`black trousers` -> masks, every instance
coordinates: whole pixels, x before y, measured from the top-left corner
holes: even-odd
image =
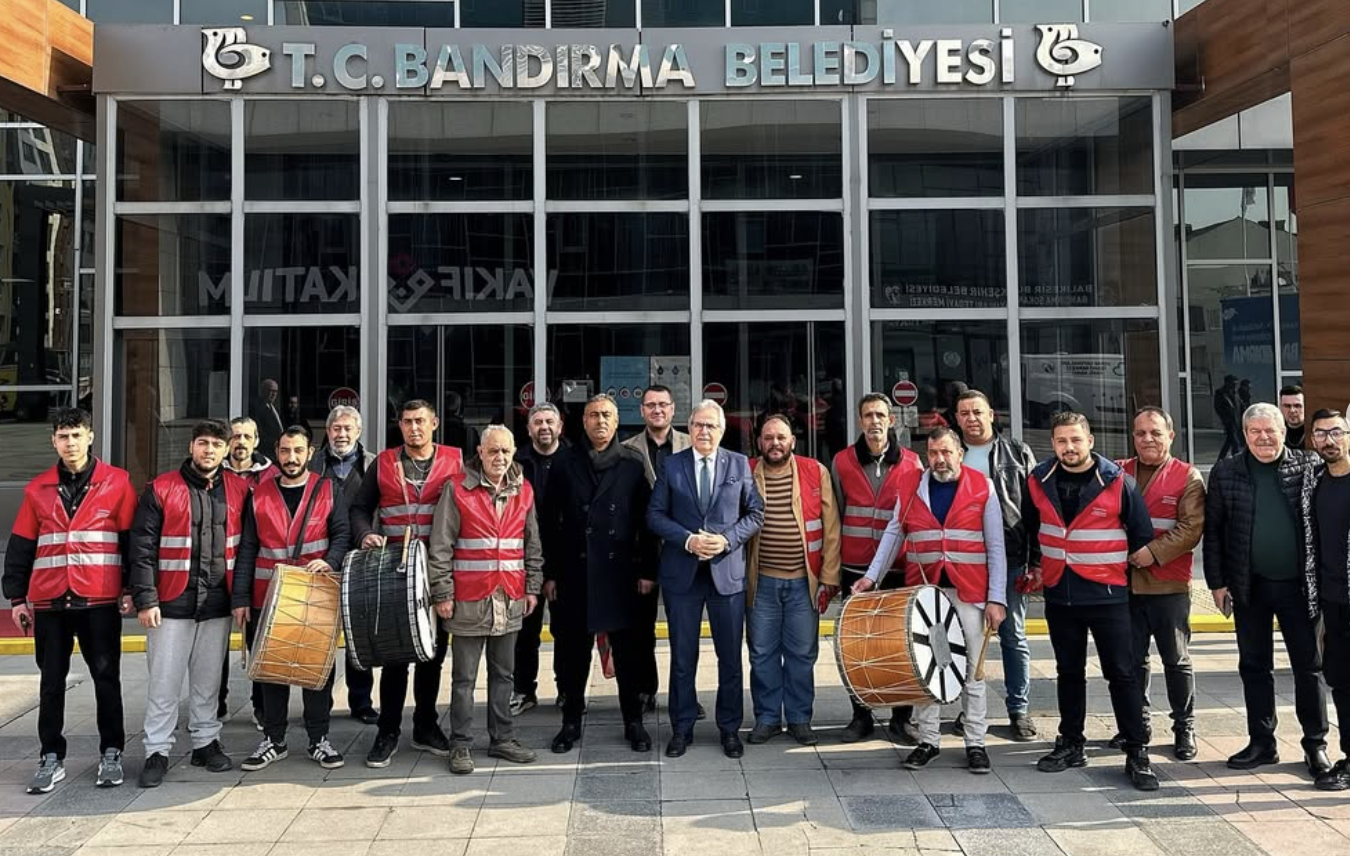
[[[585,693],[591,670],[592,652],[595,646],[595,634],[581,629],[555,629],[555,667],[558,672],[559,687],[564,696],[563,719],[565,723],[580,724],[585,708]],[[642,682],[644,675],[644,640],[639,632],[631,629],[607,631],[614,667],[622,716],[625,723],[642,721]]]
[[[639,656],[637,664],[639,693],[655,697],[659,690],[660,682],[655,651],[656,643],[656,627],[659,605],[660,591],[658,585],[648,594],[639,596],[637,609],[631,631],[634,635]]]
[[[437,626],[435,655],[431,660],[413,665],[413,686],[414,706],[413,723],[415,735],[437,729],[439,717],[436,707],[440,687],[442,668],[448,645],[448,632]],[[380,706],[378,727],[381,734],[399,735],[407,692],[409,665],[403,664],[382,666],[380,684]]]
[[[1130,612],[1137,679],[1142,690],[1146,724],[1149,719],[1151,674],[1150,643],[1155,642],[1163,664],[1166,689],[1175,733],[1180,733],[1194,726],[1194,675],[1188,649],[1191,636],[1189,613],[1191,602],[1189,593],[1149,595],[1130,595]]]
[[[66,685],[76,638],[94,685],[97,725],[100,737],[100,751],[125,749],[125,736],[120,678],[120,648],[122,618],[116,606],[109,605],[84,609],[37,611],[34,615],[35,658],[40,670],[40,687],[38,728],[42,754],[55,753],[59,760],[65,758],[67,746],[63,733]]]
[[[845,601],[851,596],[852,586],[866,575],[865,571],[857,571],[844,566],[841,570],[841,594]],[[881,590],[891,590],[903,587],[905,574],[899,570],[894,570],[884,576],[877,588]],[[899,725],[908,722],[911,718],[913,710],[912,706],[905,705],[892,708],[891,720]],[[865,718],[871,716],[871,709],[850,697],[854,719]]]
[[[1242,680],[1249,736],[1252,742],[1267,746],[1275,745],[1276,707],[1274,680],[1274,645],[1272,621],[1277,618],[1294,677],[1295,710],[1304,734],[1302,744],[1305,752],[1324,747],[1328,726],[1325,695],[1320,676],[1322,662],[1318,640],[1318,621],[1309,616],[1307,601],[1300,581],[1273,581],[1253,574],[1248,602],[1233,609],[1239,656],[1239,674]]]
[[[356,668],[350,656],[350,647],[348,653],[344,679],[346,685],[349,710],[353,712],[365,710],[373,707],[373,700],[372,696],[374,683],[373,672]]]
[[[302,689],[302,695],[304,724],[310,744],[328,735],[333,703],[332,695],[336,666],[321,690]],[[263,702],[263,723],[265,735],[274,743],[284,744],[287,730],[290,697],[292,687],[284,684],[260,683]]]
[[[537,694],[539,665],[539,653],[546,601],[540,596],[536,609],[522,619],[522,626],[517,635],[514,654],[515,658],[513,681],[514,692],[522,695],[533,696]],[[557,681],[557,668],[555,662],[555,684]]]
[[[231,657],[232,651],[227,647],[222,667],[222,676],[219,692],[219,704],[223,707],[227,701],[232,662]],[[255,638],[261,610],[257,609],[251,609],[250,618],[244,629],[244,643],[247,650],[251,651]],[[263,700],[262,684],[257,682],[251,682],[251,699],[253,711],[262,722]]]
[[[1338,721],[1340,748],[1343,756],[1350,757],[1350,606],[1331,602],[1324,599],[1321,604],[1324,625],[1323,650],[1324,677],[1330,689]]]
[[[1127,602],[1115,604],[1075,606],[1047,603],[1045,612],[1056,660],[1058,703],[1060,718],[1059,735],[1070,743],[1083,744],[1087,698],[1086,669],[1089,633],[1096,644],[1099,662],[1107,682],[1118,731],[1124,736],[1126,750],[1143,748],[1146,744],[1142,691],[1138,682],[1133,653],[1130,608]]]

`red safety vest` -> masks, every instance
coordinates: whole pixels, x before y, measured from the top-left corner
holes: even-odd
[[[823,562],[822,552],[824,537],[821,488],[821,466],[814,459],[793,455],[796,471],[796,487],[801,500],[804,529],[804,543],[808,568],[815,577],[819,578]],[[750,460],[750,467],[753,475],[761,459],[755,458]]]
[[[420,493],[402,478],[401,447],[392,448],[380,453],[376,461],[380,494],[378,512],[379,533],[385,535],[392,544],[402,543],[406,526],[412,526],[416,535],[425,541],[429,538],[435,506],[448,480],[463,473],[462,453],[459,449],[438,444],[435,448],[434,462]]]
[[[299,512],[303,514],[316,490],[310,515],[302,533],[298,517],[294,519],[282,495],[278,477],[264,478],[253,491],[253,506],[259,546],[256,560],[252,596],[252,607],[260,609],[264,606],[272,577],[277,564],[307,565],[311,560],[324,558],[329,548],[328,527],[327,522],[334,503],[331,481],[311,472],[300,501]],[[298,558],[292,561],[293,549],[298,542],[301,546]]]
[[[251,489],[256,488],[262,481],[278,476],[280,471],[275,462],[270,462],[267,466],[257,470],[252,469],[242,472],[235,471],[226,466],[222,465],[222,469],[245,481]]]
[[[512,600],[525,597],[525,530],[528,514],[534,503],[533,489],[528,481],[522,481],[520,491],[509,499],[498,517],[491,489],[484,484],[471,490],[463,488],[464,474],[455,475],[454,499],[461,519],[459,535],[455,542],[451,566],[455,589],[454,600],[468,602],[488,599],[500,586]]]
[[[853,447],[839,451],[834,459],[844,496],[838,500],[843,504],[841,535],[841,560],[844,565],[865,568],[871,563],[886,527],[895,511],[899,494],[899,485],[906,472],[922,472],[923,466],[914,452],[901,448],[901,459],[886,474],[879,492],[873,493],[870,480],[864,472]],[[898,554],[892,568],[901,568],[903,559]]]
[[[59,494],[59,464],[30,481],[25,489],[22,505],[12,530],[14,535],[37,541],[37,548],[27,595],[29,601],[41,607],[70,591],[89,601],[115,601],[123,591],[123,562],[119,545],[119,535],[130,528],[136,505],[136,496],[126,471],[97,460],[90,460],[94,469],[90,476],[87,493],[71,519]]]
[[[1039,535],[1042,554],[1042,576],[1044,588],[1050,588],[1057,584],[1067,565],[1083,578],[1103,584],[1125,586],[1127,581],[1128,541],[1121,519],[1124,479],[1118,478],[1108,485],[1085,507],[1080,510],[1072,525],[1066,525],[1045,491],[1042,481],[1034,476],[1028,479],[1029,493],[1041,516]]]
[[[918,490],[923,474],[910,474],[901,488],[901,502],[908,504],[901,510],[904,536],[903,551],[906,585],[937,584],[944,570],[963,603],[985,603],[988,595],[988,570],[983,528],[984,511],[990,494],[990,482],[982,473],[963,469],[945,523],[939,522],[928,505],[919,500]]]
[[[174,600],[185,591],[189,579],[192,559],[192,526],[190,489],[178,470],[159,475],[150,484],[163,511],[163,524],[159,540],[157,588],[160,604]],[[226,503],[226,541],[224,557],[226,564],[226,588],[231,591],[236,553],[242,534],[242,510],[250,489],[249,481],[222,468],[219,477],[223,479]]]
[[[1161,537],[1166,533],[1176,528],[1179,503],[1189,481],[1193,466],[1170,456],[1143,491],[1143,497],[1151,518],[1155,538]],[[1193,551],[1189,551],[1169,562],[1148,569],[1160,580],[1189,582],[1192,578]],[[1136,477],[1138,458],[1117,462],[1128,475]]]

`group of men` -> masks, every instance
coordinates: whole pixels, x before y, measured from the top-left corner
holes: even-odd
[[[149,674],[142,787],[159,786],[169,766],[183,678],[187,678],[191,763],[218,772],[233,766],[219,739],[231,621],[243,627],[250,646],[278,563],[334,574],[350,549],[397,549],[407,536],[426,541],[437,630],[435,656],[413,666],[413,748],[448,758],[452,773],[472,773],[474,685],[486,659],[488,755],[521,764],[537,758],[516,736],[514,718],[538,702],[539,641],[545,609],[550,617],[561,725],[549,748],[566,754],[582,739],[593,653],[599,644],[617,680],[623,739],[638,753],[653,749],[645,718],[656,706],[655,626],[659,591],[670,634],[668,758],[684,755],[704,714],[695,692],[703,615],[711,628],[718,678],[713,718],[726,756],[744,754],[742,644],[748,640],[753,723],[744,739],[759,745],[782,735],[811,746],[820,616],[834,598],[903,585],[938,585],[950,599],[968,641],[999,634],[1011,738],[1023,742],[1038,737],[1029,713],[1030,653],[1024,633],[1028,594],[1043,589],[1057,675],[1059,726],[1054,748],[1037,763],[1047,773],[1084,766],[1088,637],[1093,637],[1109,690],[1128,777],[1141,790],[1159,786],[1150,764],[1149,648],[1156,643],[1164,668],[1177,759],[1195,758],[1194,683],[1188,650],[1192,551],[1205,538],[1205,577],[1220,608],[1235,614],[1251,744],[1228,763],[1243,770],[1276,760],[1271,617],[1277,617],[1293,664],[1307,763],[1320,788],[1350,788],[1346,761],[1329,764],[1317,623],[1325,618],[1326,676],[1343,725],[1350,725],[1350,427],[1338,411],[1318,411],[1308,432],[1319,458],[1284,446],[1285,418],[1273,405],[1253,404],[1242,417],[1248,453],[1220,461],[1206,486],[1195,468],[1170,456],[1174,427],[1166,411],[1146,406],[1133,418],[1134,457],[1117,463],[1097,454],[1086,417],[1065,412],[1052,421],[1053,455],[1038,464],[1027,445],[1000,431],[987,395],[968,389],[954,403],[955,428],[937,428],[927,437],[926,464],[898,442],[889,400],[873,392],[858,402],[859,439],[826,465],[796,454],[790,416],[766,415],[755,461],[721,447],[726,417],[715,401],[694,404],[685,434],[672,426],[673,393],[655,385],[641,396],[644,431],[620,443],[618,405],[603,394],[585,404],[583,444],[564,444],[561,412],[544,402],[528,413],[530,447],[518,451],[507,427],[487,427],[472,458],[433,440],[439,424],[433,405],[412,399],[399,412],[400,445],[373,456],[360,446],[360,414],[339,406],[328,417],[326,444],[318,452],[305,426],[285,427],[268,457],[258,453],[252,420],[198,423],[183,465],[152,480],[138,500],[125,472],[90,456],[93,434],[88,413],[64,409],[53,420],[58,464],[29,484],[6,558],[3,585],[18,625],[34,634],[41,673],[41,758],[29,791],[46,793],[65,776],[62,710],[73,641],[78,638],[95,686],[101,747],[98,785],[121,784],[120,602],[146,629]],[[398,749],[410,666],[383,667],[376,713],[369,671],[346,668],[351,714],[378,728],[365,764],[386,767]],[[259,683],[251,698],[262,741],[240,768],[254,771],[287,758],[288,687]],[[920,771],[940,754],[939,706],[892,709],[887,729],[893,740],[913,747],[903,766]],[[971,658],[957,722],[971,773],[988,773],[986,689]],[[329,686],[302,692],[308,757],[327,769],[345,762],[327,737],[333,697]],[[840,740],[861,741],[874,733],[873,712],[857,703]],[[437,704],[445,654],[451,657],[450,735],[441,730]]]

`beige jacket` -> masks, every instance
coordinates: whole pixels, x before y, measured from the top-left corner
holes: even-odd
[[[840,541],[841,537],[841,525],[839,511],[835,503],[830,471],[825,465],[814,462],[821,470],[821,510],[823,529],[822,564],[819,579],[808,570],[807,576],[811,602],[815,603],[819,584],[839,586],[841,577]],[[746,580],[746,605],[748,610],[753,604],[757,585],[759,554],[759,535],[749,541]],[[796,470],[797,460],[794,455],[790,464],[793,476],[792,506],[802,540],[802,550],[806,550],[806,534],[799,483]],[[761,464],[754,469],[755,484],[761,496],[765,496],[764,468]]]
[[[638,452],[643,462],[649,487],[654,486],[657,476],[649,452],[647,441],[647,434],[645,429],[644,430],[622,442],[622,445]],[[671,455],[680,452],[690,447],[692,443],[690,436],[686,433],[671,428]]]

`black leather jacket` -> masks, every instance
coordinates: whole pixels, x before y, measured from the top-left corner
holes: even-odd
[[[1010,568],[1025,568],[1028,563],[1028,543],[1021,508],[1028,475],[1037,462],[1028,444],[996,431],[990,445],[989,458],[990,475],[1000,502],[1004,519],[1006,554]]]

